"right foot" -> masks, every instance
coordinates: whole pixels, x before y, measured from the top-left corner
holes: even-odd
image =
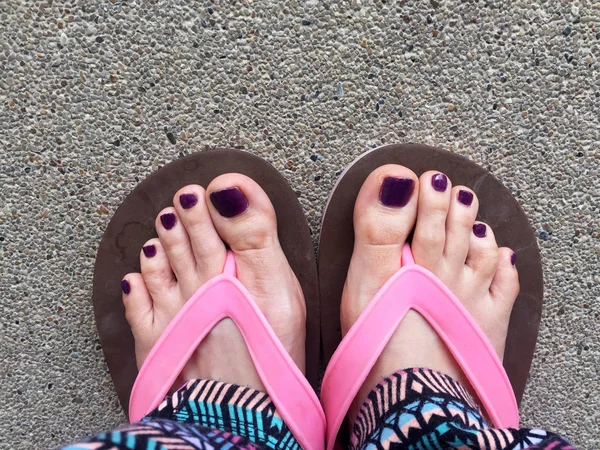
[[[414,227],[414,233],[411,246],[415,262],[434,273],[459,299],[485,333],[498,355],[502,360],[512,306],[519,292],[518,274],[514,265],[515,255],[509,248],[498,248],[491,227],[476,221],[479,200],[471,190],[463,186],[452,187],[449,178],[438,172],[426,172],[419,178],[410,170],[400,165],[385,165],[372,172],[363,184],[356,201],[354,213],[355,245],[342,297],[341,314],[342,334],[346,333],[379,289],[400,267],[401,249]],[[466,377],[441,339],[421,315],[411,310],[407,314],[379,358],[357,395],[350,411],[352,419],[370,391],[385,377],[401,369],[420,367],[430,368],[448,374],[469,387]]]
[[[297,366],[304,372],[305,358],[305,305],[302,290],[281,248],[278,238],[275,211],[267,195],[258,184],[248,177],[238,174],[226,174],[213,179],[206,191],[199,185],[190,185],[183,188],[173,198],[174,207],[165,208],[155,220],[158,237],[147,242],[140,253],[141,273],[130,273],[124,277],[122,284],[126,316],[134,335],[137,364],[139,368],[157,340],[188,299],[205,283],[222,272],[226,256],[226,242],[233,252],[237,267],[237,277],[248,290]],[[240,332],[231,319],[223,319],[206,337],[188,362],[176,383],[176,388],[184,381],[197,378],[212,379],[245,386],[264,391],[264,387],[254,367],[251,357]]]

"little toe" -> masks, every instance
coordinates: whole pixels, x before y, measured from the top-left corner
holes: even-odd
[[[498,266],[498,248],[492,228],[484,223],[480,222],[475,222],[472,227],[469,250],[466,261],[466,265],[471,268],[477,279],[481,281],[489,287]]]
[[[430,171],[421,175],[419,182],[418,213],[412,245],[412,250],[416,263],[430,270],[435,270],[443,260],[444,249],[446,241],[446,222],[452,194],[451,183],[445,174],[435,171]]]
[[[498,249],[498,263],[496,272],[494,275],[490,288],[490,293],[495,302],[503,304],[508,311],[512,310],[512,306],[518,295],[520,289],[519,280],[519,276],[516,264],[517,260],[517,255],[509,248],[503,247]]]
[[[140,273],[129,273],[122,278],[121,285],[123,302],[125,309],[126,318],[134,333],[140,329],[146,329],[152,322],[152,317],[153,303],[149,292]]]
[[[195,260],[197,273],[202,284],[222,272],[226,256],[226,248],[215,228],[207,206],[205,189],[198,185],[188,185],[179,190],[174,196],[173,205],[190,241],[193,255]]]
[[[497,269],[493,276],[489,291],[489,297],[492,303],[490,306],[495,312],[490,316],[488,312],[488,319],[482,321],[481,325],[500,359],[503,359],[510,318],[513,307],[519,293],[519,276],[515,265],[516,259],[515,253],[509,248],[504,247],[497,250],[498,258]]]
[[[473,225],[477,216],[479,204],[478,199],[472,190],[464,186],[457,186],[452,189],[451,199],[446,224],[446,238],[444,251],[445,261],[457,271],[459,271],[465,263],[468,254]]]
[[[147,288],[142,275],[139,273],[129,273],[123,277],[121,284],[123,301],[125,308],[125,313],[126,319],[130,326],[135,340],[135,348],[136,360],[138,368],[142,365],[144,361],[160,334],[156,332],[154,324],[155,320],[154,314],[153,301]]]

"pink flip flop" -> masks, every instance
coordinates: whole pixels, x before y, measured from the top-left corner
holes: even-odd
[[[535,346],[542,308],[542,274],[540,257],[535,236],[522,209],[507,189],[488,172],[465,158],[439,149],[415,144],[384,146],[366,153],[353,162],[341,175],[329,199],[322,222],[318,260],[322,309],[322,334],[325,364],[329,358],[321,389],[321,399],[327,420],[326,449],[334,447],[348,409],[376,361],[407,312],[412,309],[420,313],[444,341],[468,378],[488,416],[497,427],[516,427],[519,421],[518,403],[523,393]],[[479,219],[493,227],[499,246],[509,246],[516,252],[521,285],[521,291],[514,306],[509,327],[503,365],[485,335],[462,304],[434,274],[415,264],[408,244],[402,249],[402,267],[378,292],[343,339],[340,334],[339,315],[340,301],[354,242],[352,221],[355,199],[364,181],[373,170],[384,164],[399,164],[409,167],[419,175],[428,170],[438,170],[447,174],[455,184],[464,184],[473,188],[480,200]]]

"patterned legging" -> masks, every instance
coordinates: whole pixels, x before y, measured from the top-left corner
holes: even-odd
[[[349,449],[404,449],[417,450],[484,449],[488,450],[527,449],[564,450],[574,449],[564,438],[543,430],[533,429],[498,429],[490,428],[476,403],[462,385],[446,375],[427,369],[410,369],[393,374],[384,380],[369,394],[350,430]],[[259,449],[292,450],[301,448],[279,414],[267,394],[247,388],[211,380],[191,380],[172,396],[166,398],[160,406],[140,422],[84,440],[64,448],[69,450],[82,449],[106,450],[111,449],[162,450],[173,449]]]

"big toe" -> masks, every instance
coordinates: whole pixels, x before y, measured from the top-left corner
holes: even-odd
[[[298,365],[303,369],[304,361],[305,306],[301,288],[284,254],[278,239],[276,212],[267,194],[253,179],[240,174],[225,174],[214,179],[207,189],[209,211],[216,230],[234,254],[237,266],[237,276],[252,295],[280,339]]]
[[[276,215],[273,206],[264,190],[254,181],[250,178],[240,174],[225,174],[214,179],[207,188],[209,210],[214,224],[219,234],[235,253],[240,255],[247,251],[253,251],[271,248],[278,246]]]
[[[398,165],[385,165],[378,168],[369,175],[363,184],[356,200],[354,211],[355,244],[344,291],[342,309],[342,328],[344,333],[350,327],[376,292],[401,266],[401,250],[414,226],[417,212],[419,178],[408,168]]]
[[[517,261],[517,255],[510,248],[502,247],[498,253],[498,263],[496,272],[494,275],[490,288],[490,293],[495,302],[501,304],[504,309],[510,312],[520,290],[519,277],[516,265]]]

